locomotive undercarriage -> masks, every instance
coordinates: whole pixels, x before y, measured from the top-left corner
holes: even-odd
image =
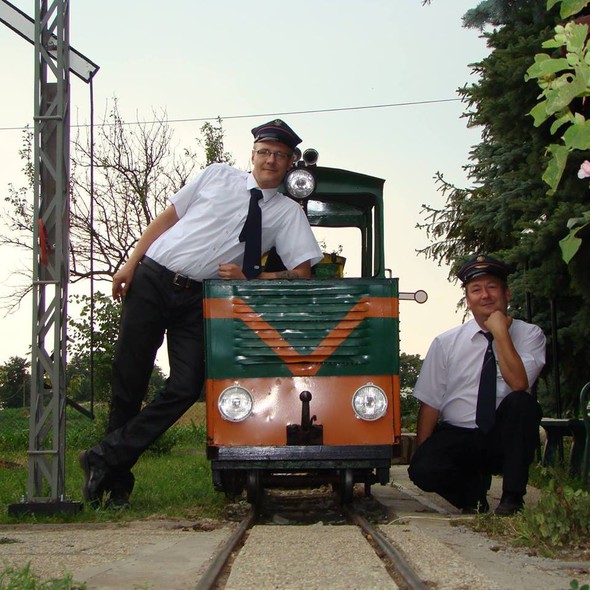
[[[211,460],[214,489],[224,492],[228,497],[240,495],[245,488],[248,501],[254,504],[260,503],[264,488],[293,488],[297,489],[330,484],[339,495],[344,503],[350,503],[353,498],[354,483],[364,483],[366,496],[370,495],[370,486],[376,483],[383,485],[388,483],[392,455],[396,447],[388,445],[376,446],[312,446],[268,447],[209,447],[207,457]]]

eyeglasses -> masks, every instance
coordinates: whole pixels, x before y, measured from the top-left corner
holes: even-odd
[[[292,158],[292,154],[290,154],[280,151],[272,151],[268,149],[259,149],[254,151],[256,154],[264,158],[270,158],[271,154],[273,157],[274,155],[277,160],[285,162],[288,159]]]

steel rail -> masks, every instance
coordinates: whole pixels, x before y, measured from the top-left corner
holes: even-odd
[[[228,539],[220,551],[216,553],[206,571],[197,584],[195,590],[212,590],[220,575],[224,568],[227,564],[232,553],[238,544],[243,538],[246,532],[252,525],[256,517],[254,510],[251,509],[235,531]]]
[[[429,590],[429,587],[420,579],[406,559],[390,542],[386,537],[374,527],[362,516],[356,512],[349,506],[345,505],[343,508],[344,513],[358,526],[368,535],[370,535],[375,542],[390,560],[401,577],[410,590]]]

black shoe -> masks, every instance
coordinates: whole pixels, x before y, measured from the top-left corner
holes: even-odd
[[[489,505],[486,498],[480,500],[475,507],[471,506],[466,507],[462,508],[461,513],[467,515],[485,514],[489,512]]]
[[[511,516],[523,510],[524,506],[523,495],[508,492],[504,492],[500,502],[494,513],[496,516]]]
[[[102,458],[91,451],[82,451],[79,455],[79,463],[84,473],[85,478],[82,490],[84,499],[94,508],[98,507],[105,490],[105,484],[110,474],[110,470]]]
[[[105,503],[105,507],[117,511],[127,509],[129,509],[131,506],[129,499],[130,494],[124,490],[112,490],[107,492],[107,495]]]

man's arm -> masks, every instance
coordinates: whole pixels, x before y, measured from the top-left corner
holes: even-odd
[[[490,316],[484,323],[485,327],[493,334],[496,347],[496,356],[501,374],[505,381],[513,391],[526,391],[529,386],[527,374],[521,358],[514,346],[509,332],[509,328],[512,322],[512,318],[498,310],[493,312]]]
[[[302,263],[291,270],[285,270],[273,272],[263,272],[256,278],[263,279],[304,279],[311,278],[311,265],[309,260]]]
[[[417,421],[417,435],[416,442],[417,446],[423,443],[426,439],[430,437],[434,430],[438,421],[439,415],[439,410],[436,409],[421,401]]]
[[[285,270],[273,272],[262,272],[255,278],[260,279],[304,279],[311,278],[311,264],[309,260],[302,263],[290,270]],[[236,279],[240,280],[246,278],[239,266],[233,263],[219,265],[218,277],[222,279]]]
[[[120,298],[124,298],[132,281],[135,270],[145,253],[154,241],[168,229],[177,223],[179,219],[176,212],[174,205],[170,205],[150,223],[141,236],[128,260],[113,276],[112,296],[116,300]]]

